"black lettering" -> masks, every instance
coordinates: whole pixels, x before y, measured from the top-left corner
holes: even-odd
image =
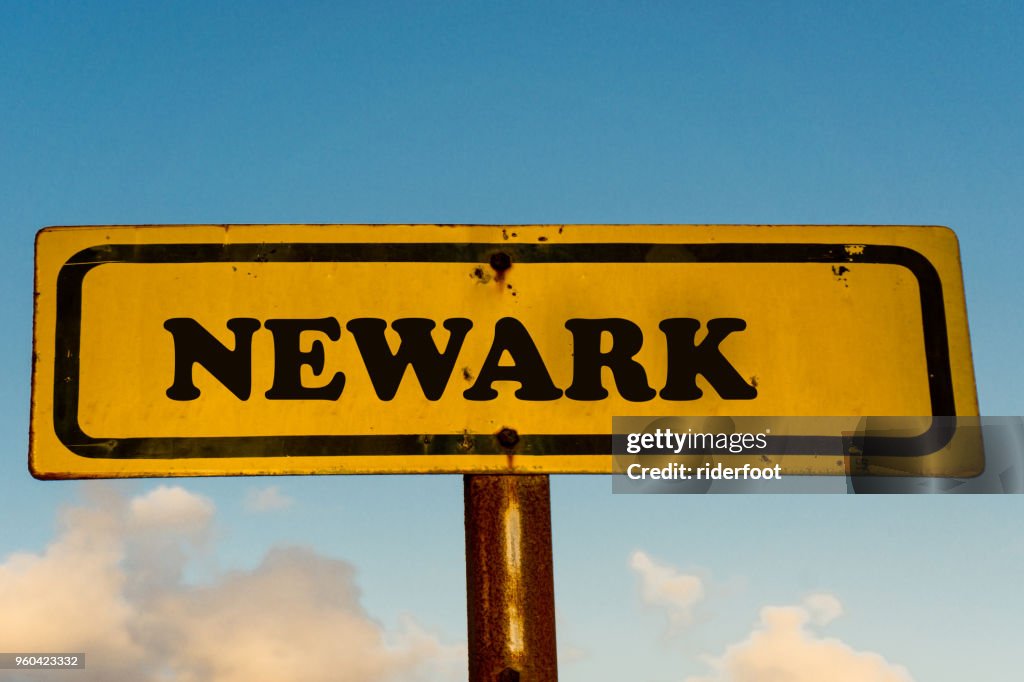
[[[573,384],[564,392],[567,398],[582,401],[595,401],[604,399],[609,395],[602,383],[602,368],[607,367],[611,370],[618,392],[627,400],[635,402],[649,401],[655,397],[656,391],[649,386],[645,368],[633,358],[643,345],[643,333],[640,327],[628,320],[619,318],[600,319],[569,319],[564,325],[573,335]],[[606,354],[600,351],[602,335],[606,332],[612,336],[612,347]]]
[[[658,325],[667,337],[668,363],[666,384],[659,395],[667,400],[687,401],[699,399],[703,394],[696,382],[697,374],[703,375],[723,399],[748,400],[757,397],[757,389],[747,383],[723,355],[719,346],[728,334],[746,329],[746,322],[738,318],[718,318],[709,321],[707,334],[699,345],[695,345],[695,336],[700,327],[699,320],[687,318],[674,318],[664,320]]]
[[[200,391],[193,382],[193,367],[197,362],[238,398],[243,401],[249,398],[251,390],[251,354],[252,336],[260,327],[260,321],[250,318],[233,318],[227,321],[227,328],[234,333],[235,345],[233,350],[227,348],[195,320],[191,318],[173,318],[165,321],[163,326],[172,334],[174,345],[174,377],[172,386],[166,390],[166,394],[171,400],[190,401],[199,397]]]
[[[452,318],[444,321],[443,327],[449,331],[449,339],[444,352],[438,351],[431,334],[436,324],[433,320],[422,318],[404,318],[395,320],[391,325],[401,338],[397,352],[392,353],[385,334],[387,324],[384,320],[375,318],[360,318],[349,321],[346,327],[354,336],[375,391],[381,400],[390,401],[395,397],[408,365],[412,367],[426,398],[432,401],[439,400],[444,392],[467,333],[473,326],[471,320],[464,318]]]
[[[528,331],[518,319],[506,317],[496,321],[493,342],[475,383],[463,393],[465,399],[477,401],[494,400],[498,395],[491,385],[495,381],[514,381],[520,383],[520,388],[515,391],[515,395],[519,400],[542,401],[555,400],[561,397],[562,391],[554,385],[541,356]],[[507,350],[515,364],[504,367],[498,363]]]
[[[313,340],[309,352],[299,349],[302,332],[313,331],[324,333],[332,342],[340,338],[341,330],[337,319],[328,317],[316,319],[268,319],[264,325],[272,332],[274,340],[274,374],[272,386],[265,394],[268,399],[289,400],[305,399],[338,400],[344,388],[346,378],[342,372],[335,373],[328,384],[317,387],[303,386],[301,380],[301,368],[305,365],[310,367],[315,375],[320,375],[324,370],[325,356],[323,342],[318,339]]]

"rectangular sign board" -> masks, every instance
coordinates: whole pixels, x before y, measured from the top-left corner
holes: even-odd
[[[957,242],[953,232],[941,227],[601,225],[483,226],[439,225],[210,225],[46,228],[37,234],[30,470],[39,478],[345,473],[610,473],[613,416],[912,416],[926,418],[978,415]],[[841,474],[849,470],[848,457],[814,451],[779,457],[788,473]],[[951,462],[946,438],[931,453],[909,446],[916,474],[966,475],[978,464]]]

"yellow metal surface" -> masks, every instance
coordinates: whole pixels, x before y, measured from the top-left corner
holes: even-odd
[[[717,226],[271,226],[48,227],[37,236],[32,418],[30,469],[43,478],[324,473],[608,473],[611,469],[612,416],[773,415],[897,416],[978,415],[957,242],[950,229],[935,227]],[[740,318],[746,327],[725,336],[718,349],[757,395],[751,399],[723,398],[705,376],[696,377],[704,395],[694,400],[628,400],[620,395],[610,369],[600,369],[607,399],[520,400],[517,381],[494,381],[495,399],[471,400],[464,395],[487,364],[499,319],[513,318],[528,332],[554,385],[562,392],[574,382],[572,319],[626,319],[643,331],[643,344],[635,356],[654,392],[665,386],[670,352],[659,322],[680,317],[700,321],[699,344],[711,319]],[[386,320],[389,351],[397,352],[400,337],[389,325],[399,318],[425,318],[437,322],[431,337],[441,351],[450,340],[444,321],[458,317],[472,322],[441,397],[430,401],[413,370],[407,368],[393,399],[379,397],[348,322],[362,317]],[[237,345],[227,320],[243,318],[260,322],[251,339],[251,394],[243,401],[199,362],[191,370],[197,399],[170,398],[177,341],[165,324],[169,319],[192,319],[229,351]],[[323,387],[339,372],[345,375],[344,389],[333,399],[266,397],[275,379],[277,344],[267,320],[337,319],[339,337],[308,329],[300,337],[300,351],[323,359],[299,363],[303,388]],[[789,473],[844,473],[843,462],[830,458],[787,459]],[[504,353],[502,366],[521,361]]]

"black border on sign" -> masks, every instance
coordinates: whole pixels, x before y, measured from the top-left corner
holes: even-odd
[[[457,243],[250,243],[242,244],[109,244],[87,248],[75,254],[62,266],[57,279],[57,309],[53,415],[56,435],[71,452],[84,457],[112,459],[177,459],[247,457],[494,454],[541,455],[611,455],[613,434],[523,434],[511,451],[487,434],[474,434],[468,450],[464,434],[258,436],[226,437],[95,438],[83,432],[78,422],[80,341],[83,279],[96,266],[114,263],[386,262],[452,263],[486,264],[498,251],[509,255],[512,263],[871,263],[906,267],[918,281],[931,407],[932,425],[920,435],[899,437],[866,436],[858,441],[862,453],[881,456],[924,456],[943,448],[953,436],[956,416],[942,285],[935,267],[921,253],[903,246],[880,245],[745,243],[677,244],[624,243],[528,244]],[[849,440],[839,436],[768,437],[768,447],[778,446],[787,454],[848,455]]]

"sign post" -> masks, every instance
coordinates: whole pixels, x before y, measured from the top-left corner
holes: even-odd
[[[464,479],[469,669],[469,682],[516,681],[555,682],[557,670],[549,481],[548,475],[465,475]]]

